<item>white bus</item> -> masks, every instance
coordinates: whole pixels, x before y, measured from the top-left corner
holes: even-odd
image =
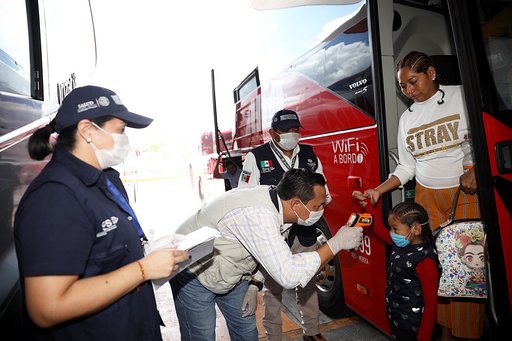
[[[49,122],[53,117],[62,99],[75,87],[88,82],[95,68],[97,56],[94,26],[89,0],[0,0],[0,328],[3,334],[18,335],[21,319],[19,277],[13,238],[13,217],[19,201],[27,186],[43,167],[46,161],[36,162],[30,159],[27,150],[26,142],[33,131]]]

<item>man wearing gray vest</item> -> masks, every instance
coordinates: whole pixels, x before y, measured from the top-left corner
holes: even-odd
[[[255,148],[247,154],[243,166],[239,187],[259,185],[274,185],[278,183],[286,170],[294,168],[304,168],[323,175],[323,168],[311,145],[299,143],[301,123],[296,112],[288,109],[284,109],[276,112],[273,116],[269,133],[272,139],[268,142]],[[319,319],[320,314],[315,275],[305,287],[297,287],[295,291],[297,306],[300,311],[303,334],[303,341],[319,341],[326,340],[320,332]],[[264,281],[263,297],[264,309],[263,323],[268,341],[281,341],[282,334],[281,306],[283,287],[272,278],[266,277]],[[291,226],[287,239],[293,254],[304,252],[314,251],[318,246],[316,228],[305,222],[300,222]],[[326,205],[332,200],[326,185]],[[250,289],[248,295],[252,294]]]
[[[353,249],[360,244],[362,236],[362,228],[343,227],[330,239],[315,251],[296,254],[292,254],[282,235],[288,224],[300,221],[317,220],[322,216],[326,194],[324,177],[320,174],[302,169],[290,169],[283,177],[277,187],[262,185],[246,188],[238,188],[224,193],[202,208],[177,228],[176,233],[187,234],[203,226],[209,226],[218,230],[222,236],[215,239],[213,255],[204,258],[178,274],[170,281],[180,328],[181,340],[208,341],[215,341],[215,303],[219,307],[226,321],[231,341],[258,341],[258,336],[254,311],[248,313],[245,298],[248,286],[259,268],[285,288],[293,288],[306,285],[317,272],[335,255],[341,250]]]

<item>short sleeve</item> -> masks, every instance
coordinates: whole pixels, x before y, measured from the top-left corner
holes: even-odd
[[[61,184],[53,183],[48,183],[33,192],[25,199],[16,216],[15,225],[15,233],[17,252],[23,276],[50,275],[77,275],[83,273],[95,237],[93,225],[78,202],[72,190]]]

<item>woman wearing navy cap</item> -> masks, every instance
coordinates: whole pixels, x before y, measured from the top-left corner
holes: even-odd
[[[124,127],[143,128],[149,125],[152,119],[129,112],[114,92],[101,87],[87,86],[73,90],[64,100],[54,120],[48,125],[36,131],[29,140],[29,153],[33,159],[41,160],[53,151],[52,159],[29,186],[20,202],[15,218],[14,234],[24,301],[23,314],[25,339],[38,340],[161,340],[160,320],[150,279],[165,278],[176,272],[180,263],[188,259],[187,252],[170,249],[158,251],[145,256],[143,248],[144,233],[127,201],[127,196],[117,171],[111,168],[123,161],[130,149]],[[50,145],[50,136],[54,131],[59,134],[55,144]]]

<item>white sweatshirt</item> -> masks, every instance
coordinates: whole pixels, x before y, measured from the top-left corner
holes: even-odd
[[[466,154],[466,160],[471,160],[471,144],[462,142],[471,142],[467,124],[467,115],[461,88],[457,86],[439,86],[445,92],[442,105],[438,103],[444,95],[438,90],[435,95],[423,102],[416,102],[411,105],[411,112],[407,109],[400,118],[398,134],[398,140],[399,164],[392,174],[398,177],[402,185],[416,176],[416,181],[424,187],[436,189],[458,187],[459,179],[463,172],[463,159]]]

